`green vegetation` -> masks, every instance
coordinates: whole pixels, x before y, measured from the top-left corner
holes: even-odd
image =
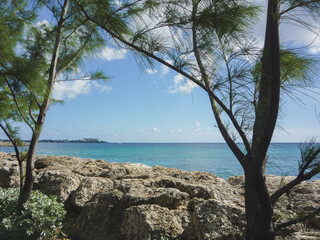
[[[68,80],[72,78],[90,80],[107,79],[101,71],[77,74],[78,69],[84,59],[104,45],[104,40],[100,35],[96,26],[77,13],[80,11],[74,1],[67,0],[62,3],[55,1],[9,1],[0,2],[0,28],[5,29],[6,37],[0,40],[0,101],[1,105],[0,120],[0,127],[14,145],[20,168],[21,177],[25,172],[25,178],[21,178],[19,204],[19,209],[23,211],[23,205],[30,196],[34,180],[34,167],[35,153],[49,106],[57,102],[52,97],[52,93],[55,82]],[[31,137],[25,160],[26,164],[25,170],[22,169],[22,161],[19,149],[19,129],[13,127],[18,122],[22,122],[30,129]],[[48,13],[48,21],[36,22],[36,13],[45,9]],[[33,7],[32,13],[25,9]]]
[[[244,170],[246,191],[245,198],[247,227],[246,240],[273,240],[279,229],[294,223],[299,220],[277,223],[273,222],[273,206],[278,199],[296,185],[311,178],[320,172],[319,164],[320,144],[311,144],[302,150],[302,158],[297,178],[287,184],[271,195],[265,181],[265,167],[267,163],[267,153],[277,122],[282,94],[285,90],[313,84],[317,76],[318,63],[301,52],[296,52],[286,46],[280,47],[280,22],[286,22],[313,29],[307,21],[311,18],[314,23],[319,23],[320,13],[320,2],[304,0],[268,0],[265,40],[263,49],[256,48],[258,44],[250,32],[252,25],[261,9],[249,1],[193,0],[135,0],[129,1],[91,0],[36,1],[37,7],[46,9],[51,15],[52,21],[38,25],[34,22],[34,13],[25,11],[28,1],[0,1],[0,29],[3,36],[0,41],[0,126],[15,147],[21,173],[23,172],[18,145],[18,130],[13,127],[15,122],[23,122],[30,128],[32,135],[26,158],[25,179],[21,178],[21,188],[18,207],[21,217],[29,206],[23,205],[30,198],[34,179],[34,162],[36,149],[49,106],[56,102],[51,96],[54,83],[58,81],[70,80],[71,74],[76,72],[83,59],[104,45],[104,38],[100,35],[102,30],[119,45],[133,50],[140,63],[153,66],[154,61],[163,64],[203,89],[207,94],[216,123],[224,139]],[[101,72],[88,74],[93,79],[106,79]],[[238,142],[242,142],[245,149],[239,147]],[[314,216],[319,210],[309,215]],[[141,17],[147,20],[141,22]],[[305,216],[298,220],[309,218]],[[76,76],[81,79],[85,76]]]
[[[276,126],[281,103],[282,95],[312,85],[319,77],[319,61],[310,58],[305,52],[280,44],[280,24],[284,22],[297,25],[311,30],[319,24],[320,14],[320,1],[267,0],[265,44],[261,48],[252,33],[252,25],[261,9],[250,1],[192,0],[147,1],[127,1],[120,10],[125,14],[133,9],[135,4],[143,11],[136,13],[147,21],[135,18],[130,18],[131,34],[124,36],[112,30],[105,20],[110,16],[109,9],[100,6],[100,1],[77,1],[86,18],[101,27],[105,32],[135,53],[139,62],[153,67],[154,62],[161,63],[200,87],[207,93],[216,123],[225,141],[243,168],[245,176],[245,198],[247,227],[246,240],[273,240],[278,230],[293,223],[289,220],[285,223],[273,223],[273,206],[280,197],[300,182],[309,179],[319,173],[319,144],[308,154],[303,154],[298,177],[271,195],[265,181],[265,173],[268,149]],[[243,142],[244,150],[239,147],[238,142]],[[312,157],[304,160],[304,155]]]
[[[56,196],[47,196],[38,191],[32,191],[30,198],[24,205],[24,209],[20,215],[17,211],[18,200],[19,194],[19,190],[10,188],[8,189],[4,189],[0,188],[0,217],[1,221],[0,226],[0,238],[4,240],[32,240],[37,239],[40,237],[44,237],[48,239],[52,239],[56,235],[57,231],[62,225],[62,221],[66,213],[62,203],[57,202]]]

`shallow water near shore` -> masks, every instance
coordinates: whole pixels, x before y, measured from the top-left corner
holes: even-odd
[[[38,144],[37,155],[64,155],[83,158],[103,159],[112,162],[117,162],[121,163],[125,162],[140,163],[150,166],[158,165],[167,167],[176,168],[188,171],[204,171],[212,173],[225,179],[234,175],[243,175],[242,168],[228,147],[225,143],[124,143],[120,145],[116,143],[42,143]],[[270,147],[269,151],[267,173],[277,175],[296,175],[298,171],[298,161],[300,157],[299,143],[273,143]],[[9,152],[13,152],[13,147],[1,147],[0,151]],[[239,145],[242,149],[245,147]]]

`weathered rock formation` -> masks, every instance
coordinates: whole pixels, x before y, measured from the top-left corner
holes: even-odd
[[[243,239],[245,224],[244,199],[244,176],[231,177],[226,181],[212,174],[204,172],[190,172],[157,166],[149,167],[141,164],[119,163],[109,163],[103,160],[82,159],[63,156],[58,157],[38,156],[35,163],[36,171],[36,179],[34,187],[47,194],[55,195],[64,202],[68,213],[64,226],[64,230],[71,238],[79,240],[135,240],[158,239],[162,237],[169,239],[194,240],[224,239],[231,240]],[[303,211],[311,211],[320,205],[320,179],[303,183],[281,198],[275,209],[276,216],[280,221],[292,216],[297,216]],[[0,187],[19,186],[18,164],[13,154],[0,153]],[[279,239],[320,239],[320,218],[304,224],[297,224],[287,229]],[[292,177],[267,176],[267,180],[271,193],[277,189]]]

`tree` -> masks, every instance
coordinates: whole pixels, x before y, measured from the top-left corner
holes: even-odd
[[[279,229],[297,222],[297,219],[283,223],[273,223],[273,205],[281,196],[295,185],[316,175],[320,170],[319,154],[320,148],[319,144],[313,143],[302,150],[302,161],[297,178],[281,188],[271,196],[265,181],[265,168],[267,161],[267,152],[277,123],[281,93],[287,87],[292,87],[294,81],[299,81],[305,84],[311,84],[314,76],[312,72],[317,62],[307,58],[300,52],[280,46],[279,31],[280,19],[290,16],[286,19],[307,27],[306,21],[298,14],[294,15],[293,11],[301,11],[315,21],[319,20],[320,2],[311,0],[268,0],[266,32],[262,52],[255,47],[257,43],[248,29],[261,9],[248,1],[188,0],[173,1],[169,0],[152,1],[148,0],[123,1],[119,11],[115,12],[106,11],[100,4],[107,1],[84,1],[76,0],[84,16],[111,36],[118,44],[130,49],[135,53],[139,62],[153,65],[154,61],[165,65],[199,86],[208,94],[215,120],[220,131],[227,144],[243,168],[245,177],[245,198],[247,226],[245,239],[274,239],[276,233]],[[131,34],[120,34],[110,28],[109,19],[115,14],[126,14],[132,11],[136,12],[130,20]],[[291,58],[298,70],[285,63]],[[235,137],[244,144],[245,150],[241,149],[237,143]],[[299,219],[305,219],[319,212],[318,210]]]
[[[21,18],[21,14],[13,15],[16,10],[23,11],[27,5],[28,1],[1,1],[0,10],[5,14],[0,16],[4,21],[7,28],[8,41],[11,45],[7,52],[1,52],[0,67],[1,106],[2,110],[0,115],[1,127],[15,147],[16,154],[20,165],[20,175],[23,175],[21,154],[17,146],[19,141],[17,130],[12,127],[16,122],[23,122],[30,128],[32,135],[26,156],[25,180],[21,179],[19,202],[19,209],[23,210],[23,204],[29,199],[34,180],[34,162],[36,149],[48,109],[51,104],[57,102],[51,97],[55,82],[70,79],[70,74],[76,72],[83,59],[103,45],[104,41],[95,25],[80,15],[77,6],[69,0],[59,1],[48,1],[36,1],[38,8],[52,15],[53,21],[35,22],[33,17],[31,23],[26,25]],[[102,79],[106,78],[100,71],[90,74],[91,79]],[[0,46],[5,49],[5,45]],[[15,41],[10,42],[11,38]]]
[[[0,60],[3,65],[7,65],[13,58],[16,45],[20,38],[22,37],[24,24],[33,20],[35,15],[31,12],[26,10],[26,4],[22,1],[1,1],[0,6],[0,30],[1,34],[0,47]],[[18,147],[21,143],[17,135],[17,131],[8,123],[8,119],[14,118],[18,121],[22,119],[18,117],[17,111],[10,97],[10,91],[1,77],[3,68],[0,66],[1,73],[0,77],[1,79],[0,86],[1,90],[0,97],[0,117],[1,121],[0,123],[0,127],[4,132],[13,144],[18,161],[20,173],[22,173],[22,160],[20,156]],[[20,174],[20,186],[22,189],[23,180]]]

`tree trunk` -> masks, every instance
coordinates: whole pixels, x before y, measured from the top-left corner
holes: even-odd
[[[254,167],[250,164],[252,166],[247,166],[245,172],[245,195],[246,217],[247,224],[246,235],[246,240],[273,240],[275,237],[275,233],[272,221],[273,210],[270,197],[265,181],[265,177],[263,169],[258,169]]]
[[[273,208],[269,192],[265,182],[265,176],[264,172],[267,153],[277,121],[280,97],[280,53],[279,32],[280,0],[269,0],[268,5],[267,22],[265,40],[262,61],[261,77],[259,89],[259,95],[253,132],[252,145],[252,150],[253,154],[252,159],[246,160],[245,171],[246,182],[245,191],[246,205],[247,227],[246,240],[273,240],[275,237],[274,228],[272,222]]]
[[[33,186],[35,176],[34,175],[34,166],[35,154],[40,134],[40,132],[35,131],[32,136],[32,139],[29,146],[27,158],[26,163],[26,176],[23,188],[20,192],[18,206],[19,211],[23,210],[23,205],[29,198],[30,197]]]
[[[34,179],[34,168],[35,154],[39,139],[42,129],[47,111],[50,104],[51,94],[53,86],[56,76],[56,71],[59,55],[61,40],[62,30],[63,26],[66,16],[69,3],[69,0],[65,0],[63,4],[60,19],[58,23],[56,37],[49,71],[49,75],[48,82],[43,103],[40,109],[39,116],[38,116],[34,132],[33,133],[29,148],[26,166],[26,177],[23,189],[20,193],[19,197],[18,208],[20,211],[23,209],[23,205],[29,198],[33,187]]]

